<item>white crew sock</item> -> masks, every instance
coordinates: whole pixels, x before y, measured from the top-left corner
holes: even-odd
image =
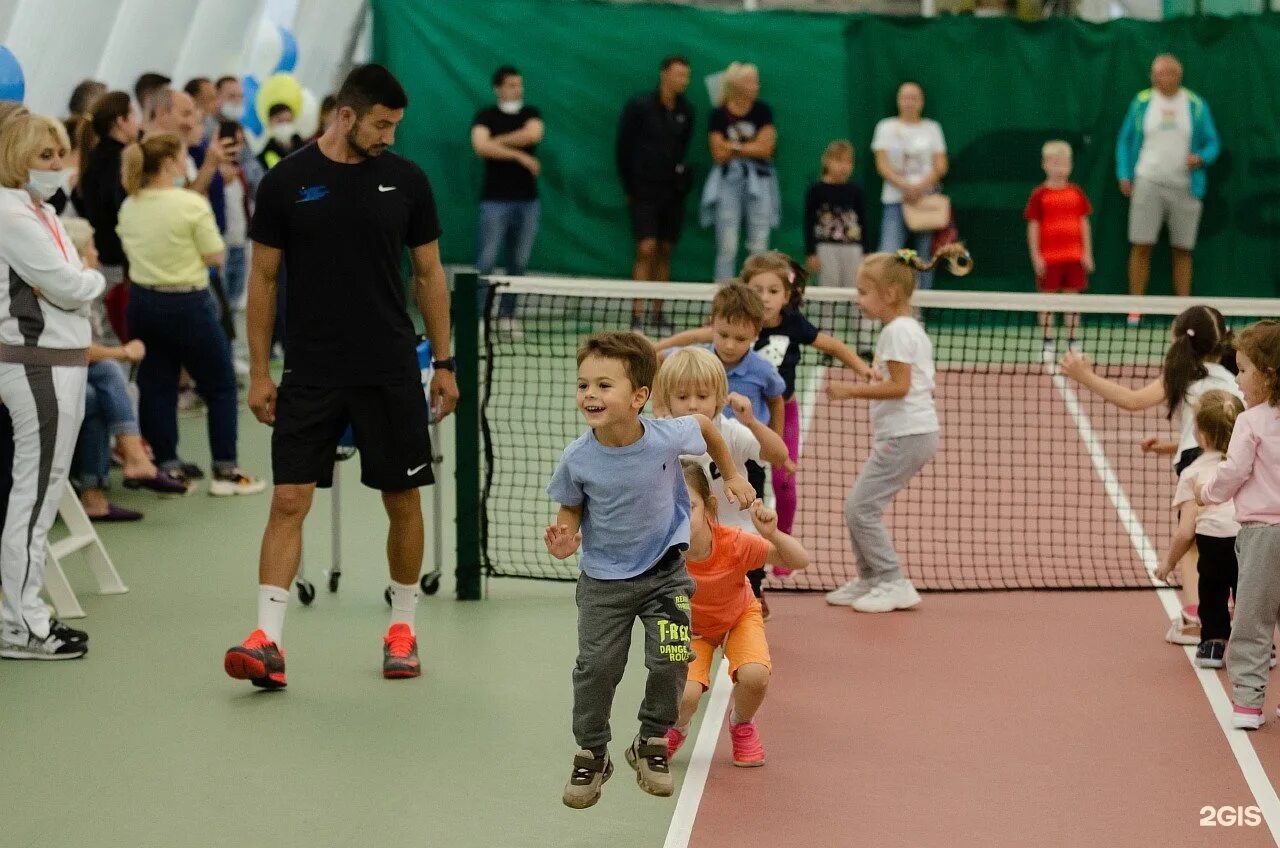
[[[418,587],[416,583],[403,584],[391,581],[391,624],[406,623],[413,632],[416,608],[418,601]]]
[[[258,628],[264,631],[272,641],[281,646],[285,615],[288,607],[289,594],[288,590],[272,585],[262,584],[259,586],[258,607]]]

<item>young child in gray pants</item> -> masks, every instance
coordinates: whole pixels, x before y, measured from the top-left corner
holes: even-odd
[[[562,801],[578,810],[594,805],[613,770],[607,747],[611,737],[609,721],[614,693],[625,669],[633,624],[638,617],[645,629],[645,661],[649,674],[640,714],[641,730],[625,753],[643,791],[663,797],[674,793],[668,761],[666,733],[676,722],[690,658],[690,600],[695,588],[682,557],[689,544],[690,504],[679,456],[707,452],[725,473],[726,496],[745,506],[755,501],[755,493],[737,469],[728,448],[712,422],[701,414],[662,421],[641,416],[658,366],[657,354],[649,342],[636,333],[599,333],[588,338],[578,351],[577,404],[590,428],[567,447],[546,491],[560,506],[555,522],[546,529],[544,540],[550,554],[564,560],[582,547],[581,574],[577,588],[579,654],[573,674],[573,731],[579,747]]]

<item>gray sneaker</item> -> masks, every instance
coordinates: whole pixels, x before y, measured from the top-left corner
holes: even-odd
[[[673,795],[674,783],[669,768],[667,743],[665,737],[653,737],[643,741],[638,736],[628,748],[625,755],[628,763],[636,772],[637,783],[646,793],[664,797]]]
[[[872,584],[859,578],[848,582],[824,595],[826,603],[835,606],[848,606],[855,600],[871,592]]]
[[[607,753],[603,757],[597,758],[588,750],[582,749],[575,755],[573,771],[565,788],[562,801],[566,806],[576,809],[585,809],[594,805],[600,799],[602,786],[613,774],[613,765]]]

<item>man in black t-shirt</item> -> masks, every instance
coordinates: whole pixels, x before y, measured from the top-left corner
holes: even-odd
[[[429,409],[420,382],[414,327],[407,312],[399,264],[407,247],[413,268],[413,292],[436,358],[429,394],[437,420],[451,413],[458,397],[450,348],[449,301],[438,246],[440,227],[429,181],[415,163],[387,151],[409,100],[399,82],[382,66],[367,65],[351,71],[337,97],[337,117],[318,141],[280,162],[261,182],[250,235],[254,243],[248,298],[248,334],[251,364],[248,404],[260,421],[272,426],[273,501],[261,548],[257,629],[243,643],[228,650],[223,666],[229,675],[268,689],[286,685],[281,636],[289,590],[300,564],[302,528],[317,486],[330,487],[337,443],[349,425],[361,454],[362,483],[380,491],[390,520],[388,552],[392,586],[392,622],[384,641],[384,677],[417,677],[420,673],[413,619],[423,555],[424,530],[418,487],[432,483]],[[268,364],[276,306],[276,280],[282,261],[288,266],[286,358],[280,388],[273,383]]]
[[[684,95],[690,81],[690,65],[683,56],[669,56],[662,62],[658,89],[633,97],[625,106],[619,124],[616,145],[617,166],[631,215],[633,234],[637,244],[633,279],[644,281],[669,281],[672,251],[682,229],[691,177],[685,162],[694,124],[693,108]],[[654,300],[652,318],[657,335],[668,335],[673,331],[662,315],[662,300]],[[646,332],[644,300],[636,300],[633,305],[633,331]]]
[[[502,66],[492,75],[496,105],[478,111],[471,129],[471,143],[476,154],[484,160],[484,179],[480,209],[480,232],[476,264],[479,274],[490,274],[498,261],[498,253],[503,244],[507,245],[504,267],[508,275],[519,276],[526,272],[541,215],[536,182],[541,167],[535,151],[545,133],[539,110],[523,103],[523,78],[513,66]],[[498,331],[513,337],[521,335],[514,318],[516,301],[513,295],[502,295],[498,315]]]

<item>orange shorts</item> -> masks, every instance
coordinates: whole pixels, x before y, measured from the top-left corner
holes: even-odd
[[[771,670],[771,661],[765,634],[761,605],[758,599],[740,616],[727,633],[711,639],[697,634],[692,640],[690,646],[696,656],[688,665],[688,680],[700,683],[704,691],[709,688],[711,667],[716,649],[722,647],[729,665],[730,676],[736,682],[738,669],[743,665],[757,663]]]

